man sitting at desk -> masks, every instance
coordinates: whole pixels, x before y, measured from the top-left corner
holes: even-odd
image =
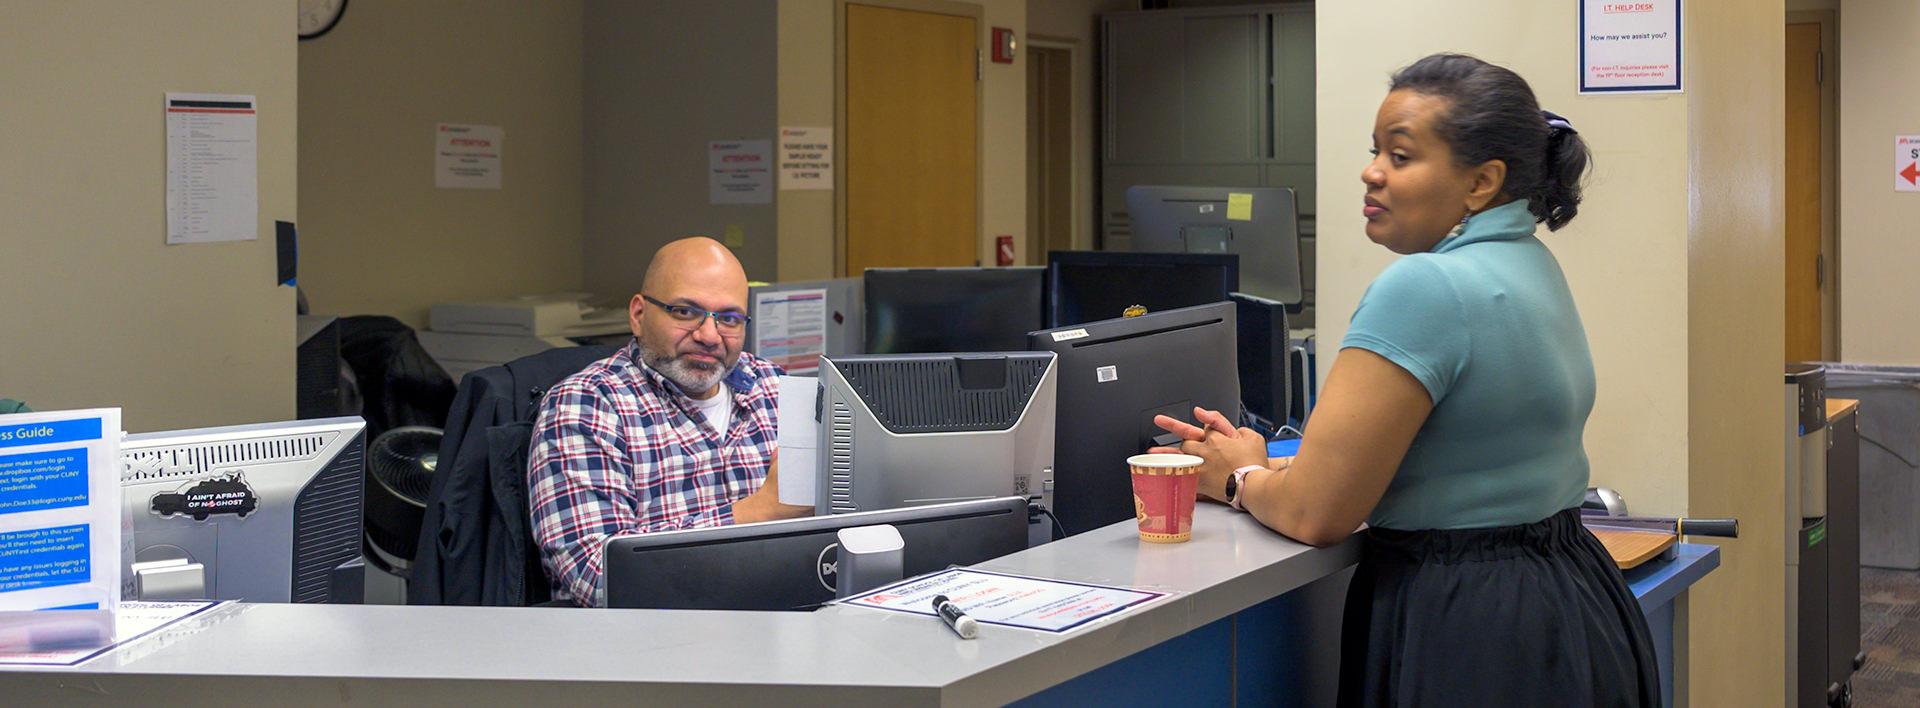
[[[740,262],[716,240],[698,237],[671,242],[657,251],[630,306],[630,326],[636,338],[623,349],[554,386],[541,402],[529,456],[528,496],[533,534],[556,599],[567,598],[580,605],[604,604],[602,549],[611,535],[792,518],[811,514],[812,507],[778,503],[776,425],[779,368],[742,350],[746,329],[747,282]]]

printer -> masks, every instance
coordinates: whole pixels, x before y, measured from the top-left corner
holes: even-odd
[[[590,293],[569,292],[480,301],[439,303],[430,307],[428,329],[417,333],[421,346],[457,381],[469,372],[554,348],[586,344],[623,344],[631,335],[626,307],[593,307]]]

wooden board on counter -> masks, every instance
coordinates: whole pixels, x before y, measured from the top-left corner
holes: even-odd
[[[1588,528],[1601,541],[1621,570],[1633,568],[1659,555],[1677,542],[1677,535],[1668,533],[1612,530]]]

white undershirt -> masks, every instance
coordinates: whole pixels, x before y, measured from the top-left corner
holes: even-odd
[[[696,406],[716,431],[724,435],[730,428],[734,408],[732,404],[730,388],[723,382],[718,384],[714,395],[706,399],[692,399]]]

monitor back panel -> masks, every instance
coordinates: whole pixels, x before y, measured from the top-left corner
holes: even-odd
[[[1234,293],[1238,329],[1237,344],[1238,366],[1243,403],[1247,411],[1262,425],[1275,430],[1289,423],[1291,395],[1289,336],[1285,306],[1281,302],[1242,293]]]
[[[1010,497],[948,505],[617,537],[609,541],[606,549],[607,605],[619,608],[750,610],[807,610],[834,599],[838,557],[838,529],[891,523],[904,540],[903,571],[905,578],[938,571],[953,565],[972,565],[1026,549],[1028,528],[1025,499]]]
[[[1127,457],[1145,452],[1164,431],[1153,424],[1153,416],[1163,414],[1192,423],[1194,406],[1225,412],[1239,410],[1235,307],[1230,303],[1220,303],[1033,334],[1032,348],[1059,353],[1059,400],[1055,456],[1055,512],[1067,534],[1076,534],[1135,517]]]
[[[846,513],[1019,494],[1047,502],[1055,451],[1057,390],[1054,356],[1046,353],[1008,352],[947,355],[873,355],[825,359],[822,372],[821,439],[816,455],[817,513]]]
[[[288,431],[275,424],[131,436],[122,444],[122,489],[131,524],[132,562],[182,558],[205,565],[208,599],[260,602],[327,602],[333,595],[331,584],[337,568],[360,557],[364,476],[364,424],[354,417],[351,424],[333,424],[341,419],[306,421],[315,425]]]
[[[1239,290],[1298,307],[1303,300],[1304,289],[1297,207],[1293,189],[1281,187],[1245,188],[1178,186],[1133,186],[1126,191],[1132,248],[1140,252],[1181,253],[1232,253],[1240,256]],[[1246,214],[1237,213],[1228,201],[1235,194],[1246,200]]]
[[[870,269],[864,273],[865,345],[869,354],[912,353],[1011,351],[1022,349],[1026,333],[1044,327],[1046,269],[1037,267],[979,268]]]
[[[1048,326],[1063,327],[1123,317],[1134,307],[1152,313],[1223,301],[1238,287],[1237,256],[1230,254],[1163,254],[1108,252],[1050,252],[1048,272]]]

